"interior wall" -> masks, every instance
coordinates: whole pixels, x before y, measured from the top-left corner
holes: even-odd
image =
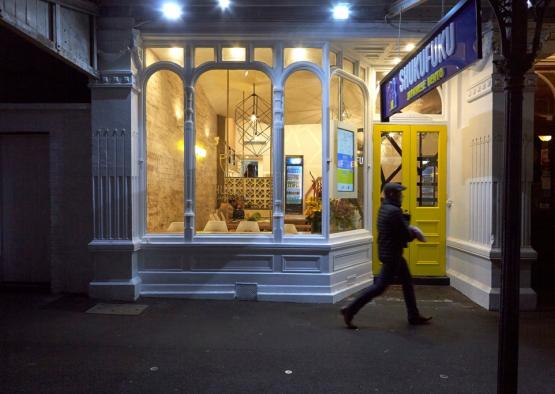
[[[169,71],[160,71],[151,76],[147,84],[146,95],[146,125],[147,147],[147,232],[162,232],[166,231],[171,222],[183,222],[184,190],[184,139],[183,124],[184,120],[183,105],[184,96],[181,79],[174,73]]]
[[[196,208],[195,221],[197,230],[202,230],[207,222],[210,214],[217,208],[217,193],[218,189],[217,180],[217,168],[219,159],[217,149],[217,141],[218,131],[217,114],[211,105],[202,84],[198,83],[195,88],[195,114],[196,136],[196,146],[202,149],[206,150],[206,157],[196,156]]]
[[[322,176],[322,126],[319,124],[306,124],[304,125],[298,124],[296,125],[285,125],[284,142],[284,147],[285,155],[302,155],[304,159],[303,190],[303,197],[312,186],[312,179],[310,171],[315,178]]]

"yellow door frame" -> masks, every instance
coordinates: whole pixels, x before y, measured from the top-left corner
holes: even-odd
[[[377,255],[377,226],[376,222],[377,212],[381,202],[381,192],[380,188],[382,183],[381,163],[382,133],[401,133],[401,153],[401,182],[407,189],[404,193],[402,209],[406,213],[411,214],[411,224],[421,227],[429,242],[423,243],[414,240],[405,251],[404,255],[414,276],[445,276],[446,226],[446,179],[447,129],[445,125],[393,124],[386,124],[376,123],[373,129],[373,190],[372,194],[373,212],[373,232],[374,236],[373,259],[373,274],[379,273],[381,264]],[[418,178],[417,162],[418,152],[417,139],[418,133],[438,133],[437,184],[437,203],[434,207],[419,206],[416,199]]]

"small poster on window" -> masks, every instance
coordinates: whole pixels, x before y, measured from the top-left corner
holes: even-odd
[[[337,131],[337,171],[336,175],[337,183],[337,192],[354,192],[354,133],[351,131],[338,128]]]

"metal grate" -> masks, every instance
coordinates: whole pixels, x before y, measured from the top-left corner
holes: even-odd
[[[255,283],[236,283],[236,298],[240,300],[257,300],[257,284]]]

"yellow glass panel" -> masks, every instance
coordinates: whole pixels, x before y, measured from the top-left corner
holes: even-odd
[[[175,63],[183,67],[184,65],[184,52],[183,48],[177,47],[171,48],[147,48],[145,51],[145,63],[146,67],[158,62],[163,61],[167,61]]]
[[[331,51],[329,53],[329,60],[330,66],[336,66],[337,64],[337,56],[335,52]]]
[[[270,66],[273,66],[273,49],[271,48],[255,48],[254,53],[254,60],[257,61],[262,62]]]
[[[313,63],[320,66],[322,65],[322,48],[308,48],[298,47],[296,48],[284,48],[284,66],[286,67],[296,62],[304,61]]]
[[[225,61],[246,61],[246,48],[240,47],[233,47],[229,48],[223,48],[222,51],[222,60]]]
[[[354,74],[354,63],[349,60],[345,58],[343,60],[343,70],[349,73]]]
[[[194,55],[194,60],[195,67],[197,67],[205,63],[209,62],[213,62],[215,59],[214,52],[214,48],[204,48],[198,47],[200,48],[195,48]]]

